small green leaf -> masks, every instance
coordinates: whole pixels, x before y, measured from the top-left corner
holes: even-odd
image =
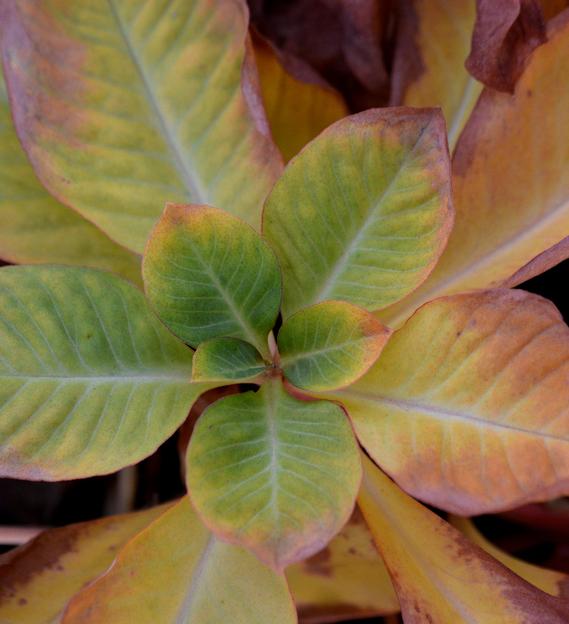
[[[312,554],[324,546],[349,518],[361,478],[361,467],[356,443],[349,423],[342,409],[334,403],[323,401],[307,402],[298,400],[288,395],[279,379],[274,378],[262,385],[258,393],[250,392],[221,399],[208,408],[198,421],[189,445],[187,470],[189,491],[195,506],[205,523],[223,539],[249,547],[264,561],[278,569]]]
[[[185,206],[168,204],[148,243],[143,263],[143,276],[147,295],[162,320],[177,335],[190,345],[196,346],[203,341],[218,337],[234,337],[249,341],[268,359],[267,337],[277,318],[281,295],[281,278],[276,258],[269,246],[251,227],[229,213],[206,206]]]
[[[267,364],[257,350],[247,342],[234,338],[216,338],[200,344],[194,355],[193,370],[193,381],[249,381],[261,375],[267,368]]]
[[[212,385],[190,383],[192,352],[166,330],[149,308],[141,292],[133,286],[111,274],[89,269],[54,267],[8,267],[0,270],[0,474],[20,479],[59,480],[108,473],[140,460],[154,451],[183,421],[196,397]]]
[[[315,391],[336,389],[350,384],[366,372],[377,359],[389,336],[389,330],[379,322],[369,312],[345,302],[337,301],[326,301],[297,312],[284,323],[278,335],[278,343],[281,359],[281,366],[287,378],[297,387]]]
[[[367,111],[341,120],[326,130],[293,159],[273,188],[265,205],[263,231],[276,252],[282,268],[284,281],[283,312],[286,317],[302,308],[327,299],[344,300],[373,311],[399,300],[420,285],[432,270],[446,243],[452,224],[452,211],[450,197],[450,167],[444,119],[438,109],[388,108]]]

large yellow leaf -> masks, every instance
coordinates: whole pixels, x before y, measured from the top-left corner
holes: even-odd
[[[364,515],[372,531],[374,538],[391,574],[401,604],[402,614],[406,624],[546,624],[563,624],[569,621],[569,602],[541,591],[520,578],[465,538],[462,534],[408,496],[366,458],[364,458],[364,480],[359,502]]]
[[[113,242],[98,229],[75,212],[64,206],[51,197],[38,181],[20,145],[11,120],[7,94],[4,87],[2,71],[0,67],[0,258],[15,263],[50,263],[81,265],[110,270],[137,283],[141,282],[139,257]]]
[[[254,42],[255,55],[259,73],[261,92],[272,134],[284,157],[287,161],[299,152],[301,148],[328,126],[348,114],[347,106],[340,95],[332,89],[315,83],[302,82],[287,72],[269,43],[259,37],[255,37]]]
[[[422,303],[438,296],[475,288],[501,285],[532,259],[558,243],[569,233],[569,91],[566,84],[569,73],[569,12],[564,12],[549,25],[549,41],[535,50],[513,96],[488,89],[484,91],[457,145],[453,160],[453,196],[456,213],[455,225],[447,247],[435,270],[420,288],[404,300],[381,313],[381,318],[392,324],[398,324]],[[559,253],[543,257],[539,270],[544,270],[561,259]],[[568,257],[566,245],[561,257]]]
[[[467,518],[454,516],[449,520],[453,526],[462,532],[465,536],[518,575],[536,587],[549,594],[569,599],[569,577],[564,573],[540,567],[516,558],[501,550],[486,539],[476,528],[472,521]]]
[[[2,52],[13,103],[16,127],[39,178],[55,197],[79,211],[120,243],[139,252],[166,201],[204,203],[222,206],[258,226],[261,205],[280,169],[280,156],[270,140],[249,65],[243,67],[247,41],[248,12],[242,0],[105,0],[43,1],[24,0],[2,3]],[[243,68],[244,90],[240,87]]]
[[[163,506],[140,512],[110,517],[46,531],[25,545],[11,551],[0,557],[0,623],[5,624],[51,624],[56,621],[70,598],[83,587],[106,570],[113,561],[119,548],[134,535],[163,513],[167,507]]]
[[[424,306],[391,338],[374,367],[355,384],[332,395],[342,401],[353,420],[357,435],[374,460],[408,492],[421,499],[448,510],[467,515],[515,507],[529,501],[538,501],[569,493],[569,331],[555,307],[540,297],[517,290],[498,289],[438,299]]]
[[[464,126],[479,96],[483,86],[469,74],[463,65],[470,51],[472,33],[476,14],[476,0],[415,0],[412,10],[405,6],[402,17],[403,21],[395,63],[393,103],[419,107],[441,106],[447,123],[449,147],[453,150]],[[419,54],[418,67],[410,62],[414,54]]]
[[[295,624],[296,614],[284,577],[264,566],[248,551],[219,541],[200,523],[186,497],[127,544],[108,573],[76,595],[71,601],[62,620],[62,624],[268,624]]]
[[[357,507],[352,517],[339,534],[321,551],[312,557],[287,568],[286,574],[302,623],[333,622],[350,618],[392,614],[399,611],[399,604],[387,570],[375,547],[370,531]]]

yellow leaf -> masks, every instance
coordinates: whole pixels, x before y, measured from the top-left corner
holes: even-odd
[[[331,622],[340,617],[347,619],[352,618],[391,614],[399,611],[398,601],[385,565],[377,552],[370,532],[358,508],[339,534],[329,543],[327,547],[314,556],[287,568],[286,575],[302,622]]]
[[[336,91],[318,84],[301,81],[294,77],[284,68],[270,44],[257,35],[254,39],[254,48],[259,74],[262,96],[271,130],[274,138],[286,161],[298,153],[302,147],[328,126],[348,114],[347,107],[342,98]]]
[[[569,617],[569,603],[539,590],[517,576],[468,540],[458,531],[408,496],[366,458],[364,458],[364,480],[359,502],[377,545],[389,569],[401,604],[402,614],[406,624],[421,624],[430,622],[435,624],[566,624]]]
[[[191,508],[187,496],[128,543],[120,553],[110,571],[71,599],[61,624],[253,624],[295,624],[296,614],[284,577],[274,572],[262,564],[249,551],[219,541],[205,528]]]
[[[0,257],[8,262],[33,264],[52,263],[78,265],[109,270],[141,285],[140,257],[115,243],[88,221],[50,196],[37,179],[19,142],[11,120],[7,95],[5,91],[2,70],[0,66]]]
[[[56,621],[70,598],[84,586],[105,571],[113,561],[119,549],[124,543],[167,510],[167,505],[140,512],[115,516],[46,531],[28,543],[0,557],[0,623],[5,624],[50,624]]]
[[[258,226],[262,203],[281,169],[281,157],[270,139],[249,60],[245,63],[248,32],[248,11],[244,0],[77,0],[73,2],[23,0],[2,4],[1,47],[17,131],[40,180],[53,196],[81,213],[121,244],[139,253],[166,201],[218,205]]]
[[[470,75],[463,65],[470,51],[472,34],[476,13],[476,0],[457,0],[450,2],[443,0],[415,0],[411,9],[405,8],[402,15],[403,23],[395,62],[394,77],[395,104],[419,107],[441,106],[447,123],[449,147],[452,152],[463,128],[484,86]],[[414,54],[419,54],[419,69],[409,62]]]

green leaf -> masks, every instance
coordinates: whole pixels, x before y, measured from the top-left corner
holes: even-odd
[[[274,253],[252,228],[228,213],[208,206],[183,206],[168,204],[148,243],[143,263],[143,276],[147,295],[161,319],[177,335],[190,345],[196,346],[203,341],[218,337],[236,337],[247,341],[253,345],[269,360],[267,338],[277,318],[281,295],[281,281],[279,269]]]
[[[247,342],[234,338],[216,338],[200,344],[194,355],[192,380],[197,381],[251,381],[267,370],[267,364],[257,350]]]
[[[439,110],[430,109],[389,108],[368,111],[341,120],[325,131],[292,160],[270,194],[265,207],[263,228],[280,261],[284,281],[283,310],[286,317],[305,306],[327,299],[345,300],[370,310],[377,310],[399,300],[425,280],[442,252],[452,226],[452,211],[450,201],[450,167],[444,120]]]
[[[51,197],[38,181],[23,151],[13,127],[0,64],[0,257],[12,263],[52,263],[88,266],[108,270],[141,284],[140,257],[116,244],[89,222]]]
[[[194,504],[206,524],[223,539],[249,547],[264,561],[278,569],[312,554],[324,546],[349,518],[361,479],[361,467],[356,443],[349,423],[340,406],[325,401],[309,402],[297,400],[286,393],[279,379],[274,378],[262,385],[259,391],[226,397],[211,405],[199,419],[190,442],[187,461],[188,488]]]
[[[62,624],[222,624],[296,624],[296,613],[284,578],[265,566],[246,550],[220,541],[205,528],[185,497],[130,541],[121,551],[109,572],[88,585],[71,600],[61,620]]]
[[[211,385],[190,383],[192,352],[167,331],[150,310],[141,292],[130,284],[110,274],[88,269],[49,267],[7,267],[0,270],[0,474],[25,479],[52,480],[69,479],[111,472],[140,460],[154,451],[183,421],[196,397]]]
[[[234,0],[105,0],[76,0],[63,6],[59,0],[2,2],[1,47],[17,130],[39,178],[53,196],[80,212],[118,242],[140,254],[166,200],[187,203],[209,203],[222,206],[257,226],[261,207],[282,166],[280,156],[270,139],[255,82],[251,58],[246,61],[248,14],[245,2]]]
[[[379,322],[368,312],[345,302],[333,301],[326,301],[297,312],[284,323],[278,334],[278,344],[281,361],[281,366],[286,377],[297,387],[313,391],[330,390],[349,385],[366,372],[378,357],[389,336],[389,330]]]

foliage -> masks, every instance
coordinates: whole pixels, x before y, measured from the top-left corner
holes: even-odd
[[[0,473],[31,480],[58,480],[110,473],[146,458],[184,423],[194,402],[207,390],[239,384],[239,392],[211,401],[194,426],[184,458],[188,495],[168,506],[51,531],[0,559],[0,621],[23,624],[97,622],[296,622],[289,586],[301,616],[329,622],[341,616],[401,613],[406,622],[566,622],[569,618],[565,577],[518,562],[484,541],[466,520],[454,519],[457,530],[409,496],[463,516],[493,512],[569,494],[569,329],[551,303],[523,291],[508,289],[569,256],[569,91],[564,83],[569,63],[569,11],[545,24],[538,2],[514,3],[502,10],[480,3],[404,2],[399,10],[390,105],[349,115],[342,100],[314,71],[256,36],[258,71],[248,31],[248,10],[241,0],[100,1],[0,0],[0,43],[9,98],[0,91],[2,258],[25,265],[0,269]],[[346,1],[336,18],[370,45],[384,15]],[[366,70],[384,66],[376,55],[359,65],[348,36],[341,56],[373,94]],[[269,128],[288,162],[285,168]]]

